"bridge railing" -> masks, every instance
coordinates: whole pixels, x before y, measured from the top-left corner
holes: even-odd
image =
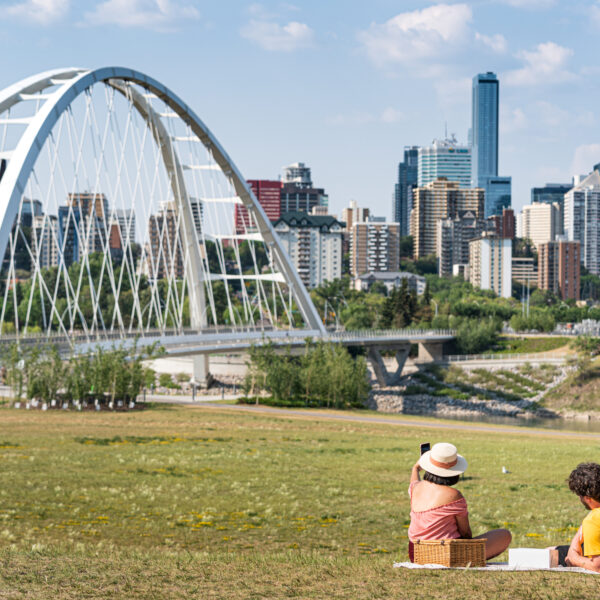
[[[504,354],[489,354],[467,355],[450,355],[444,356],[441,362],[457,362],[478,361],[501,360],[513,360],[524,361],[533,360],[537,361],[542,360],[565,360],[567,357],[554,354],[550,352],[540,352],[538,353]]]
[[[392,338],[396,339],[409,338],[440,337],[453,337],[457,334],[455,330],[445,329],[426,330],[422,329],[394,329],[382,330],[370,329],[349,331],[337,332],[333,332],[329,334],[330,339],[334,339],[345,340],[358,338],[363,339],[371,339]]]

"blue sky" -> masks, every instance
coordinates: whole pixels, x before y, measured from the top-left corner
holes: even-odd
[[[470,119],[470,80],[475,73],[491,70],[499,75],[501,89],[500,174],[513,176],[513,204],[517,209],[529,201],[530,187],[550,181],[569,181],[572,174],[588,172],[600,158],[600,127],[597,107],[600,100],[600,2],[593,0],[486,0],[435,4],[419,0],[263,2],[184,0],[1,0],[0,45],[4,59],[0,76],[1,87],[37,72],[64,66],[100,67],[115,64],[140,69],[164,83],[191,105],[222,143],[246,178],[277,178],[283,165],[302,160],[312,167],[314,182],[328,191],[333,212],[338,212],[352,199],[389,218],[397,166],[405,145],[424,145],[443,135],[445,123],[465,143]]]

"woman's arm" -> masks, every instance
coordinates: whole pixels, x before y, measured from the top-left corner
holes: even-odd
[[[472,533],[469,522],[468,513],[463,515],[457,515],[456,517],[457,527],[462,539],[472,539]]]
[[[419,473],[421,469],[418,460],[417,463],[413,466],[411,474],[410,483],[416,482],[420,481],[420,477]]]

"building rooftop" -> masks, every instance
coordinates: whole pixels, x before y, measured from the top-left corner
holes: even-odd
[[[274,228],[281,222],[285,222],[288,226],[297,227],[321,227],[325,226],[329,228],[337,224],[342,227],[345,227],[345,223],[338,221],[333,215],[315,215],[295,211],[293,212],[284,213],[280,218],[273,222]]]

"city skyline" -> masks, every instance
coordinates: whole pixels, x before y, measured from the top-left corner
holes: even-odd
[[[505,0],[449,4],[408,1],[399,6],[387,0],[355,5],[349,10],[339,3],[303,2],[302,7],[272,2],[257,3],[233,2],[224,7],[191,0],[170,2],[109,0],[74,3],[67,0],[21,1],[3,1],[4,17],[0,29],[5,50],[11,57],[1,76],[3,86],[47,68],[76,63],[90,67],[108,64],[131,66],[153,74],[185,98],[227,148],[247,179],[276,179],[284,165],[300,161],[312,166],[314,183],[329,190],[331,211],[339,214],[352,198],[391,218],[393,188],[405,145],[429,145],[433,139],[443,137],[445,125],[465,144],[471,117],[471,77],[492,70],[500,80],[500,173],[513,176],[513,205],[517,211],[528,202],[531,188],[569,180],[573,174],[586,174],[600,159],[600,129],[592,101],[596,89],[594,55],[600,12],[593,2],[577,2],[562,6],[550,0]],[[310,93],[298,81],[309,81]]]

